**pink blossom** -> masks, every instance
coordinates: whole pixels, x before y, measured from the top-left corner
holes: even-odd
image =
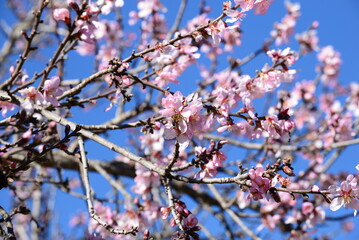
[[[297,41],[300,43],[301,51],[299,51],[303,54],[306,54],[312,51],[317,51],[319,48],[318,44],[319,40],[317,36],[317,32],[315,27],[314,26],[317,24],[313,23],[312,25],[313,27],[312,28],[305,32],[301,34],[298,34],[295,36]]]
[[[167,65],[167,66],[163,68],[164,69],[158,71],[158,75],[154,80],[154,81],[159,87],[163,87],[167,85],[169,83],[173,83],[177,84],[179,83],[177,79],[177,78],[180,74],[180,71],[179,73],[178,68],[172,65]]]
[[[168,122],[165,126],[165,130],[164,135],[165,139],[170,139],[177,138],[180,144],[182,149],[188,146],[189,141],[192,137],[195,130],[200,129],[201,119],[200,112],[203,107],[200,99],[197,94],[192,94],[185,98],[178,90],[175,94],[166,93],[166,98],[162,98],[162,105],[165,109],[160,110],[159,113],[163,116],[169,118]]]
[[[190,38],[185,38],[180,41],[178,47],[179,52],[191,57],[191,58],[196,59],[198,59],[200,57],[200,53],[198,53],[198,47],[192,45],[191,42]]]
[[[200,15],[195,17],[192,19],[187,23],[187,27],[186,32],[180,32],[184,34],[188,31],[194,31],[198,26],[207,24],[209,19],[206,13],[204,13]],[[202,37],[202,35],[199,36]],[[197,33],[199,34],[198,31]],[[197,39],[196,40],[197,42]]]
[[[97,15],[99,14],[100,10],[98,7],[93,4],[91,4],[87,6],[87,7],[76,22],[77,29],[78,29],[77,33],[83,41],[90,43],[93,43],[96,38],[95,31],[99,28],[100,24],[97,19]]]
[[[233,24],[239,27],[238,28],[231,31],[225,31],[223,35],[223,41],[225,45],[224,46],[224,51],[228,52],[233,51],[234,46],[239,46],[242,44],[241,37],[242,35],[240,31],[239,32],[240,22],[237,21],[237,22]],[[241,62],[239,61],[241,60],[237,59],[238,62]]]
[[[132,191],[137,194],[141,195],[144,200],[148,199],[147,193],[149,193],[152,187],[160,186],[160,177],[158,174],[147,169],[141,165],[140,164],[136,164],[135,166],[136,170],[136,176],[134,180],[136,185],[132,187]]]
[[[40,92],[34,87],[29,87],[25,89],[19,91],[22,95],[26,95],[26,97],[24,101],[23,101],[21,105],[21,109],[25,111],[28,115],[31,115],[34,111],[34,104],[41,106],[43,106],[47,103],[43,96],[41,92]]]
[[[313,212],[314,208],[314,205],[310,202],[304,202],[302,205],[302,212],[304,215],[308,215]]]
[[[139,215],[139,213],[132,211],[131,211],[128,210],[123,213],[121,213],[117,214],[115,219],[118,227],[120,229],[124,229],[129,230],[133,228],[134,227],[138,227],[140,231],[143,231],[145,226],[144,227],[144,222]],[[107,235],[109,235],[107,230],[105,229],[102,231],[106,232]],[[120,238],[121,239],[123,239],[123,237]],[[110,237],[106,238],[109,239]],[[119,239],[119,238],[115,238],[118,239]]]
[[[242,10],[242,12],[245,12],[250,10],[254,7],[255,1],[256,0],[234,0],[235,3],[240,5],[240,6]]]
[[[224,4],[224,14],[231,18],[227,19],[226,18],[226,22],[233,23],[243,18],[246,15],[241,12],[237,10],[231,9],[231,2],[229,1],[225,3]]]
[[[25,89],[19,91],[22,95],[26,95],[27,99],[28,99],[35,103],[39,105],[42,105],[44,102],[44,97],[41,92],[40,92],[34,87],[30,87]]]
[[[280,215],[276,214],[272,215],[273,214],[264,214],[264,216],[262,216],[262,225],[268,229],[272,231],[274,231],[277,226],[279,223],[282,217]]]
[[[257,78],[253,80],[249,75],[241,75],[237,80],[237,85],[236,92],[242,100],[243,103],[247,113],[251,116],[252,119],[256,120],[256,118],[254,114],[255,110],[253,106],[252,105],[252,100],[256,98],[259,98],[263,96],[265,91],[261,88],[259,86],[260,82],[260,78]]]
[[[296,83],[294,90],[291,93],[291,99],[293,102],[292,108],[293,107],[298,104],[299,101],[302,100],[305,102],[314,102],[316,98],[315,97],[316,85],[314,81],[309,81],[303,80],[303,81]]]
[[[200,170],[199,175],[197,174],[196,173],[195,177],[199,176],[200,179],[202,179],[206,177],[212,177],[216,176],[218,172],[217,173],[217,168],[213,162],[214,161],[210,161],[202,167],[201,172]]]
[[[217,168],[223,166],[223,160],[224,162],[227,158],[227,157],[223,151],[219,151],[219,149],[223,147],[224,144],[226,144],[226,141],[221,141],[216,145],[214,141],[212,140],[209,147],[207,148],[201,147],[199,146],[195,147],[196,161],[200,166],[201,167],[201,171],[199,173],[200,178],[208,177],[212,177],[217,175]],[[198,173],[195,175],[198,176]]]
[[[263,195],[267,193],[267,190],[271,187],[271,183],[270,179],[267,178],[262,176],[263,174],[263,167],[259,165],[259,166],[256,167],[256,169],[250,169],[248,174],[250,178],[251,182],[251,186],[249,190],[250,190],[251,196],[252,199],[255,200],[263,199]]]
[[[117,90],[115,94],[116,95],[110,96],[108,96],[109,101],[110,99],[110,103],[109,106],[103,111],[107,112],[111,110],[113,106],[116,106],[114,105],[118,104],[118,100],[120,97],[120,90]],[[112,85],[112,81],[111,83],[108,85]]]
[[[227,27],[225,23],[221,20],[218,21],[213,23],[210,23],[208,28],[206,28],[207,33],[212,36],[214,46],[218,47],[221,41],[223,35],[225,31],[232,30],[238,27],[238,26],[235,25],[230,27]]]
[[[83,225],[87,223],[87,214],[83,213],[85,212],[81,212],[71,218],[69,224],[70,226],[75,227],[73,226]]]
[[[282,72],[280,71],[271,71],[267,72],[262,72],[264,73],[260,74],[260,77],[255,79],[253,83],[257,83],[256,86],[259,89],[263,92],[271,92],[273,91],[280,86],[281,82],[281,76]]]
[[[319,223],[323,223],[325,219],[325,211],[320,207],[319,206],[314,208],[314,205],[313,208],[308,205],[307,204],[308,209],[304,209],[306,210],[305,214],[303,211],[303,213],[305,216],[305,222],[307,227],[310,228],[314,227],[315,225]],[[311,211],[308,210],[312,209],[311,210]]]
[[[274,0],[256,0],[254,6],[254,12],[255,14],[259,14],[263,15],[266,14],[267,11],[270,5],[273,1]]]
[[[287,69],[287,67],[284,62],[283,64],[285,64],[281,66],[285,68],[285,70],[277,69],[272,69],[266,64],[262,69],[259,77],[254,79],[252,85],[255,85],[258,90],[263,94],[265,92],[271,92],[277,88],[279,87],[282,82],[290,82],[294,79],[296,74],[296,70],[294,69]],[[256,94],[259,95],[259,93]]]
[[[351,221],[346,221],[341,224],[341,225],[345,232],[350,232],[354,230],[355,226],[353,222]]]
[[[162,215],[162,219],[165,219],[169,217],[167,216],[169,216],[171,212],[171,208],[169,207],[161,207],[160,212],[161,210]]]
[[[129,14],[129,18],[128,23],[130,26],[135,25],[138,21],[139,20],[138,13],[135,11],[130,11]]]
[[[101,9],[101,13],[103,13],[105,15],[109,14],[114,7],[122,7],[124,4],[124,0],[98,0],[97,3],[98,6],[102,6]]]
[[[163,136],[164,130],[163,127],[161,130],[157,131],[155,131],[151,134],[147,134],[143,136],[140,136],[141,146],[142,149],[144,149],[144,153],[147,155],[155,155],[163,150],[164,146],[164,140]]]
[[[22,139],[27,140],[25,141],[29,141],[32,135],[33,134],[31,129],[28,129],[27,131],[22,134]]]
[[[151,55],[151,59],[152,58],[154,63],[157,63],[165,65],[171,63],[175,58],[178,54],[178,52],[177,48],[171,45],[163,46],[163,44],[156,44],[156,49],[155,53]]]
[[[9,111],[13,111],[15,108],[15,104],[10,103],[5,101],[0,101],[0,106],[1,112],[3,117],[5,117],[7,112]]]
[[[57,76],[55,76],[45,81],[44,86],[44,99],[48,102],[55,106],[59,106],[59,103],[56,97],[61,96],[63,92],[59,87],[60,83],[60,78]]]
[[[78,178],[70,178],[68,182],[68,186],[70,190],[71,189],[72,190],[81,186],[81,182],[80,181]]]
[[[197,217],[193,214],[189,214],[183,221],[183,223],[184,227],[188,228],[192,228],[196,226],[197,226],[198,222],[198,221]]]
[[[274,28],[276,29],[275,30],[271,32],[271,35],[276,38],[276,42],[275,40],[277,46],[282,44],[283,43],[289,43],[289,36],[295,32],[294,29],[295,24],[296,26],[296,19],[292,17],[294,16],[288,15],[283,18],[281,23],[275,23]]]
[[[359,117],[359,84],[357,83],[351,83],[349,89],[350,87],[350,96],[348,106],[348,110],[350,110],[353,114],[355,117]]]
[[[290,50],[290,48],[289,47],[282,50],[271,50],[267,52],[267,55],[272,58],[273,63],[274,62],[278,62],[281,60],[283,61],[284,59],[284,64],[286,64],[286,67],[290,66],[296,62],[297,57],[295,52]]]
[[[318,60],[322,62],[324,64],[320,68],[322,75],[321,79],[324,83],[325,84],[330,87],[335,87],[337,84],[337,79],[339,72],[341,64],[341,62],[340,53],[334,50],[332,46],[327,46],[323,48],[322,48],[318,55]]]
[[[142,18],[146,18],[147,17],[154,12],[160,12],[158,11],[166,12],[167,10],[160,2],[159,0],[140,0],[137,6],[139,10],[138,17]]]
[[[71,22],[70,13],[68,9],[64,8],[56,8],[58,9],[54,9],[53,14],[54,19],[57,21],[63,21],[68,24],[72,23]]]
[[[142,218],[143,216],[143,221],[144,225],[148,226],[152,226],[154,224],[155,220],[159,219],[159,218],[161,214],[161,209],[160,205],[156,202],[151,200],[147,200],[141,205],[143,206],[143,210],[141,214]]]
[[[335,130],[336,134],[335,139],[337,141],[344,141],[352,139],[355,135],[355,132],[353,118],[352,114],[349,112],[339,115],[337,120],[334,124]]]
[[[300,4],[296,3],[292,3],[288,1],[286,1],[286,7],[288,12],[285,16],[280,23],[275,23],[274,28],[276,29],[275,30],[271,32],[271,35],[276,38],[276,45],[279,45],[283,43],[288,43],[289,41],[289,36],[295,32],[294,30],[294,26],[296,25],[297,18],[298,18],[300,14],[299,9],[300,11]]]
[[[247,195],[247,194],[240,190],[238,191],[237,192],[237,202],[238,206],[240,209],[244,209],[248,206],[249,206],[250,203],[250,199]]]
[[[242,121],[238,123],[234,123],[232,119],[230,118],[217,118],[218,121],[222,126],[217,129],[217,132],[220,133],[225,132],[223,131],[234,132],[239,132],[244,130],[245,128],[245,126],[243,125],[248,124]]]
[[[320,190],[320,189],[317,185],[313,185],[311,188],[311,191],[315,192],[319,192]]]
[[[95,44],[82,41],[80,41],[77,46],[76,49],[77,52],[82,56],[86,56],[94,54],[95,52],[96,45]]]
[[[356,214],[356,210],[359,209],[359,204],[357,200],[359,196],[359,188],[357,185],[357,179],[352,175],[348,175],[347,179],[340,184],[340,187],[333,185],[329,186],[328,190],[329,190],[332,195],[334,195],[334,199],[332,201],[330,205],[330,209],[333,211],[337,211],[339,209],[343,206],[346,208],[351,208],[355,210],[354,216]]]
[[[265,131],[265,136],[272,138],[280,138],[280,137],[282,133],[280,123],[278,122],[278,118],[275,116],[268,116],[267,115],[266,120],[262,120],[261,123],[262,126],[264,131]]]

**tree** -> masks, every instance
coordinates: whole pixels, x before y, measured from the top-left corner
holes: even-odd
[[[317,34],[318,22],[313,22],[306,31],[295,35],[295,26],[300,14],[299,3],[285,2],[287,13],[281,21],[274,24],[273,31],[258,49],[248,56],[239,58],[244,31],[241,25],[250,14],[265,15],[273,0],[239,0],[196,4],[186,0],[180,2],[177,9],[158,0],[125,1],[121,0],[75,1],[35,1],[30,3],[20,1],[8,1],[8,8],[16,16],[13,27],[4,31],[6,38],[0,53],[0,105],[3,118],[0,123],[0,188],[12,202],[10,207],[0,204],[0,236],[6,239],[237,239],[245,238],[268,239],[268,233],[275,232],[276,238],[300,239],[331,238],[326,232],[318,230],[326,221],[351,219],[352,213],[330,218],[327,214],[344,207],[354,209],[354,216],[358,207],[359,190],[353,168],[343,173],[329,171],[330,166],[337,160],[345,148],[358,143],[359,84],[342,85],[339,80],[341,56],[332,46],[319,46]],[[56,208],[54,195],[60,191],[66,193],[65,202],[79,200],[87,205],[81,212],[69,203],[65,205],[73,214],[70,223],[73,229],[82,229],[75,235],[58,227],[54,217],[64,207]],[[315,80],[301,80],[297,62],[316,53],[318,60]],[[245,67],[259,58],[265,62],[253,71]],[[189,17],[185,14],[198,6],[198,14]],[[211,7],[220,9],[219,14],[212,18]],[[133,9],[124,11],[127,4]],[[174,15],[167,13],[176,10]]]

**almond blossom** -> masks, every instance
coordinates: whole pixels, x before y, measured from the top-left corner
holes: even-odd
[[[250,169],[248,174],[250,178],[250,180],[251,186],[249,190],[250,192],[250,198],[254,200],[256,200],[263,199],[263,195],[266,195],[267,192],[271,186],[271,181],[269,178],[263,177],[264,170],[262,166],[258,165],[255,169]]]
[[[58,8],[53,11],[53,16],[56,21],[63,21],[67,24],[70,24],[71,22],[70,13],[68,9],[64,8]]]
[[[267,52],[267,54],[270,58],[271,57],[273,62],[277,63],[281,60],[285,62],[282,63],[286,65],[284,66],[287,67],[293,65],[297,59],[296,52],[292,51],[289,47],[282,50],[271,50]]]
[[[269,7],[273,1],[274,0],[256,0],[254,6],[254,12],[255,14],[259,14],[263,15],[266,14],[269,8]]]
[[[163,11],[161,12],[166,12],[167,10],[160,2],[159,0],[142,0],[140,1],[139,1],[137,6],[139,10],[138,15],[139,18],[145,18],[147,17],[154,12]]]
[[[42,93],[38,91],[35,87],[30,87],[19,91],[21,94],[26,96],[24,101],[21,105],[21,109],[25,111],[28,115],[31,115],[34,111],[34,104],[39,105],[44,105],[46,102]]]
[[[237,21],[238,20],[240,20],[246,15],[241,12],[237,10],[233,9],[232,8],[232,2],[230,1],[223,3],[224,13],[229,17],[231,17],[225,21],[231,23],[233,23]]]
[[[254,6],[256,0],[234,0],[235,3],[240,5],[240,6],[242,10],[242,12],[245,12],[251,10]]]
[[[322,73],[322,75],[321,79],[323,83],[330,87],[335,87],[338,83],[337,84],[337,80],[342,60],[341,62],[340,53],[336,52],[332,46],[327,46],[323,48],[322,48],[318,55],[318,60],[322,62],[324,66],[320,66],[319,68]]]
[[[0,108],[2,116],[5,117],[7,112],[9,111],[13,111],[14,110],[16,105],[5,101],[0,101]]]
[[[294,27],[296,24],[297,20],[300,15],[300,4],[298,3],[291,3],[290,1],[286,1],[286,7],[288,12],[281,21],[280,23],[275,23],[274,28],[274,29],[271,33],[271,35],[276,38],[275,39],[276,45],[280,45],[283,43],[288,43],[289,41],[289,36],[293,34],[295,32]]]
[[[100,12],[100,10],[96,5],[92,4],[90,4],[75,23],[77,27],[77,33],[83,41],[90,43],[93,43],[96,38],[95,33],[95,32],[99,27],[100,24],[98,20],[97,16]]]
[[[357,200],[359,197],[359,188],[357,185],[357,179],[352,175],[348,175],[348,176],[345,181],[343,181],[340,185],[340,187],[333,185],[329,186],[328,190],[330,191],[330,192],[334,197],[330,205],[330,209],[333,211],[337,211],[338,210],[343,206],[347,209],[347,208],[351,208],[355,210],[354,215],[356,215],[357,208],[358,210],[359,208],[359,203]]]
[[[185,98],[178,90],[175,94],[166,93],[166,98],[162,98],[162,106],[166,108],[159,111],[162,116],[169,118],[167,123],[165,127],[164,135],[165,139],[171,139],[176,138],[179,142],[182,150],[187,147],[191,138],[196,130],[201,128],[201,121],[202,121],[200,112],[203,107],[201,100],[197,94],[192,94]]]
[[[212,142],[208,148],[204,148],[199,146],[195,147],[196,160],[196,164],[199,164],[201,170],[200,172],[196,174],[196,176],[200,175],[199,176],[201,179],[207,177],[213,177],[217,175],[217,168],[223,166],[223,160],[224,162],[227,158],[226,154],[222,151],[218,150],[227,142],[225,141],[221,141],[216,145],[214,141],[210,141]]]
[[[236,29],[238,26],[235,25],[228,27],[226,25],[222,20],[218,20],[220,21],[210,23],[208,28],[206,28],[207,33],[212,37],[214,46],[218,47],[221,41],[223,35],[225,31]]]
[[[101,12],[106,15],[109,14],[114,7],[122,7],[124,4],[124,0],[98,0],[97,3],[97,5],[101,7]]]
[[[296,34],[296,36],[295,36],[297,40],[301,45],[300,46],[300,51],[302,54],[306,54],[312,51],[316,51],[320,49],[319,48],[318,44],[319,40],[317,36],[317,29],[319,25],[319,23],[315,21],[316,22],[313,22],[309,30],[305,32],[300,34]]]
[[[61,96],[63,92],[59,87],[60,83],[60,78],[57,76],[55,76],[45,81],[44,84],[44,91],[43,95],[45,100],[50,103],[54,106],[59,106],[59,103],[56,97]]]

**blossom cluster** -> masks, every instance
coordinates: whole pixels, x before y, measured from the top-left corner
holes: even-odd
[[[173,238],[188,239],[189,235],[195,239],[199,239],[199,235],[196,232],[200,230],[202,228],[197,224],[199,223],[197,217],[187,209],[187,207],[185,203],[179,200],[176,200],[174,205],[174,209],[177,215],[177,217],[182,225],[185,231],[184,233],[180,233],[178,232],[173,235]],[[170,215],[171,211],[171,207],[162,207],[161,210],[162,215],[162,219],[165,219]],[[170,221],[171,226],[173,227],[177,225],[175,218],[173,217]]]
[[[60,83],[60,79],[58,76],[54,76],[44,82],[44,86],[42,92],[38,90],[34,87],[29,87],[22,90],[20,90],[20,93],[25,96],[26,100],[22,103],[21,108],[29,115],[33,114],[34,108],[34,104],[41,106],[48,106],[50,105],[55,106],[59,106],[59,103],[56,97],[61,96],[63,92],[59,87]]]
[[[206,148],[199,146],[195,147],[196,160],[194,160],[194,161],[197,166],[198,164],[201,169],[199,173],[199,177],[201,178],[208,177],[213,177],[217,175],[217,168],[223,166],[223,160],[224,162],[227,158],[226,154],[222,151],[219,151],[226,142],[227,141],[223,140],[216,145],[214,141],[211,141],[210,146]]]
[[[305,239],[315,237],[312,230],[325,221],[325,207],[335,212],[342,207],[359,210],[359,189],[356,176],[343,174],[333,175],[323,164],[332,149],[339,149],[356,143],[359,108],[359,84],[353,83],[346,87],[340,85],[339,74],[342,62],[340,54],[332,46],[320,47],[317,35],[318,22],[313,22],[305,32],[295,36],[300,49],[285,47],[276,50],[272,46],[290,43],[300,14],[300,4],[286,1],[287,13],[280,22],[276,23],[269,39],[255,52],[242,59],[234,51],[242,42],[246,26],[241,22],[252,8],[255,14],[265,14],[274,0],[242,0],[224,1],[218,17],[214,19],[205,1],[201,1],[199,13],[182,26],[182,19],[187,1],[183,1],[172,28],[168,27],[167,9],[161,0],[137,0],[134,10],[123,16],[125,0],[97,0],[91,1],[67,0],[67,3],[42,1],[41,9],[34,12],[35,25],[31,35],[23,32],[24,40],[17,40],[16,45],[26,45],[20,60],[7,72],[9,79],[1,83],[0,109],[3,117],[10,116],[1,121],[0,160],[0,189],[9,187],[15,204],[40,203],[44,217],[33,211],[30,216],[25,216],[30,210],[14,210],[12,214],[19,233],[25,235],[30,221],[38,221],[45,226],[49,225],[51,212],[40,195],[51,184],[66,192],[86,200],[88,206],[93,199],[94,213],[101,221],[88,218],[88,213],[80,212],[70,220],[71,227],[82,227],[89,224],[85,234],[87,239],[134,239],[130,234],[138,234],[145,239],[172,235],[172,239],[200,239],[200,220],[206,210],[221,222],[228,222],[226,231],[233,236],[237,233],[232,226],[242,225],[245,233],[251,236],[265,228],[270,231],[279,229],[291,239]],[[82,187],[93,194],[90,199],[73,189],[80,185],[80,180],[67,180],[67,169],[77,169],[78,163],[83,167],[82,172],[95,171],[103,176],[116,191],[103,197],[95,193],[96,185],[81,173]],[[53,26],[55,38],[59,44],[47,66],[31,78],[22,66],[33,53],[37,57],[37,45],[54,42],[52,34],[42,34],[42,30],[51,31]],[[93,73],[81,79],[69,79],[65,68],[74,51],[77,57],[87,56],[93,60]],[[114,117],[104,123],[91,125],[77,121],[78,106],[88,109],[104,101],[110,102],[103,115],[87,119],[99,121],[111,114],[110,110],[118,107]],[[315,50],[319,61],[317,79],[299,80],[301,58]],[[94,149],[88,147],[83,151],[88,142],[95,142],[120,154],[115,161],[98,161],[92,159]],[[188,79],[195,82],[192,72],[196,68],[200,70],[197,89],[189,92],[176,85]],[[237,217],[254,211],[259,224],[259,228],[246,230],[247,219]],[[256,66],[256,71],[248,72],[244,65],[256,58],[260,53],[269,62]],[[195,211],[184,203],[188,198],[205,203]],[[150,235],[150,230],[157,230],[157,225],[164,229],[157,235]],[[121,229],[125,234],[111,234],[108,229]],[[47,18],[43,16],[47,7],[52,14]],[[303,172],[296,167],[301,164],[307,165]],[[309,161],[298,164],[298,158]],[[47,41],[33,37],[38,34]],[[226,60],[229,67],[221,68]],[[233,152],[226,152],[230,147],[235,148]]]
[[[180,145],[181,149],[185,149],[188,145],[195,132],[197,132],[197,130],[202,128],[203,115],[200,113],[203,107],[202,101],[197,94],[192,94],[186,97],[184,97],[178,90],[175,94],[168,93],[166,97],[162,99],[162,105],[165,109],[160,110],[159,112],[163,117],[167,117],[168,120],[165,126],[164,135],[164,139],[172,139],[176,138]]]

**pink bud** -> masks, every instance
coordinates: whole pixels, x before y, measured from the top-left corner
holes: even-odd
[[[314,21],[311,26],[311,28],[315,29],[319,27],[319,22],[318,21]]]
[[[58,8],[53,11],[53,16],[56,21],[63,21],[68,24],[71,23],[70,14],[69,10],[65,8]]]
[[[146,240],[144,239],[149,239],[150,233],[148,229],[146,229],[145,228],[144,235],[143,239]]]
[[[14,73],[15,69],[14,65],[13,67],[12,65],[9,69],[10,74],[12,75]]]
[[[28,130],[24,133],[23,133],[22,137],[23,139],[28,141],[28,139],[29,141],[32,135],[32,132],[30,128],[29,130]]]
[[[295,176],[295,174],[294,174],[292,169],[288,166],[283,166],[283,171],[289,176]]]
[[[313,185],[311,188],[311,191],[315,192],[319,192],[320,190],[320,189],[317,185]]]
[[[304,202],[302,206],[302,211],[304,215],[308,215],[313,212],[314,208],[313,204],[310,202]]]

